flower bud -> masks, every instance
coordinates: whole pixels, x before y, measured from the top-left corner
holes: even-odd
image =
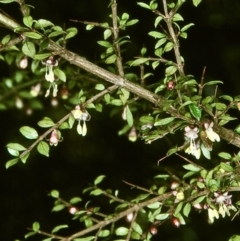
[[[156,235],[158,232],[157,227],[153,225],[153,226],[150,227],[150,232],[152,235]]]
[[[180,225],[180,222],[178,218],[174,218],[172,219],[172,223],[175,227],[179,228],[177,227],[180,227],[181,223]]]
[[[126,221],[129,222],[131,222],[133,218],[133,213],[129,213],[126,217]]]
[[[78,213],[78,209],[76,207],[72,206],[68,208],[69,214],[70,212],[73,216],[77,211]]]
[[[172,80],[168,81],[166,84],[166,88],[169,90],[173,90],[175,87],[175,82]]]

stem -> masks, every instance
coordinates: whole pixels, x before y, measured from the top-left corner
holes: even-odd
[[[179,42],[176,34],[175,33],[172,23],[172,15],[170,15],[167,8],[167,4],[166,0],[163,0],[163,4],[165,15],[164,19],[167,25],[169,33],[171,37],[171,39],[174,44],[174,50],[175,56],[177,63],[178,70],[181,77],[184,77],[185,75],[183,68],[183,63],[182,63],[180,51],[179,47]]]

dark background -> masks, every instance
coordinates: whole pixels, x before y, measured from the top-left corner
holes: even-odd
[[[36,126],[36,122],[46,116],[50,116],[56,121],[68,112],[62,107],[52,108],[47,100],[44,110],[35,111],[31,117],[16,109],[1,112],[0,124],[1,128],[1,155],[0,178],[1,191],[0,212],[0,240],[8,241],[18,239],[23,240],[28,227],[35,221],[40,221],[43,230],[49,231],[58,224],[70,223],[72,232],[79,230],[78,226],[72,222],[67,212],[57,213],[50,213],[54,200],[47,194],[53,189],[59,190],[62,197],[68,200],[74,196],[81,196],[83,188],[97,176],[103,174],[107,175],[105,182],[106,187],[120,190],[121,197],[133,197],[130,188],[123,184],[122,179],[147,188],[153,184],[152,178],[156,175],[164,172],[163,168],[174,168],[183,164],[182,160],[176,159],[167,159],[158,167],[157,160],[164,156],[169,147],[164,140],[157,141],[150,145],[146,145],[141,139],[134,143],[130,143],[125,136],[118,137],[117,132],[124,124],[120,117],[110,118],[106,108],[104,114],[92,113],[92,120],[88,123],[88,134],[84,138],[77,135],[75,129],[64,131],[64,141],[56,147],[51,148],[49,158],[41,156],[34,151],[25,165],[19,164],[6,171],[5,163],[10,158],[4,146],[9,142],[21,140],[20,134],[18,130],[22,125]],[[199,81],[204,66],[207,66],[206,80],[216,79],[224,81],[224,87],[219,88],[224,94],[239,95],[240,49],[239,37],[240,25],[240,0],[204,0],[198,8],[193,7],[190,0],[188,0],[180,12],[184,18],[186,24],[192,22],[196,24],[188,32],[188,40],[181,40],[181,52],[185,60],[185,73],[194,75]],[[72,19],[100,22],[109,21],[110,8],[106,8],[110,1],[105,0],[48,0],[34,1],[29,0],[25,3],[35,6],[31,11],[34,19],[47,19],[58,25],[73,26],[77,27],[79,31],[78,35],[70,42],[69,49],[95,62],[100,59],[99,55],[103,50],[95,42],[102,39],[102,29],[95,29],[91,31],[84,31],[86,26],[68,21]],[[239,234],[239,217],[232,221],[228,218],[218,220],[212,225],[207,224],[207,212],[200,214],[191,214],[187,225],[178,229],[168,222],[159,228],[159,233],[156,239],[171,241],[177,240],[190,241],[211,240],[220,241],[227,240],[233,234]],[[126,61],[139,54],[139,49],[144,45],[149,46],[149,54],[153,51],[154,41],[146,32],[154,30],[153,22],[155,17],[150,11],[138,7],[135,0],[118,0],[119,15],[127,11],[131,18],[138,18],[140,22],[126,31],[126,35],[131,33],[131,42],[128,51],[123,55]],[[0,7],[21,23],[21,15],[17,3],[7,5],[1,4]],[[216,149],[224,148],[225,151],[232,149],[236,152],[238,151],[225,143],[221,146],[217,144]],[[160,68],[154,78],[161,79],[163,72]],[[35,236],[29,240],[41,240],[45,237]],[[0,72],[6,76],[8,70],[3,68]],[[102,199],[102,203],[108,200]]]

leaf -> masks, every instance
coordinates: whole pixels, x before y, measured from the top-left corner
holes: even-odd
[[[203,85],[203,87],[209,85],[223,84],[223,82],[218,80],[215,80],[208,82]]]
[[[193,25],[195,24],[191,23],[186,25],[181,29],[181,32],[183,32],[190,28],[191,26],[195,26]]]
[[[38,145],[37,144],[37,149],[39,153],[43,155],[48,157],[49,155],[49,147],[48,143],[47,143],[44,141],[40,141]]]
[[[199,121],[200,121],[202,112],[201,111],[198,106],[194,104],[190,104],[189,107],[189,109],[192,115]]]
[[[174,216],[178,214],[181,210],[183,206],[183,202],[179,202],[179,203],[176,208],[174,214]]]
[[[34,57],[35,60],[42,60],[47,58],[53,54],[51,53],[44,53],[40,54],[35,54]]]
[[[91,190],[90,195],[92,195],[97,196],[102,194],[103,193],[101,189],[96,189],[92,191]]]
[[[32,17],[29,15],[27,17],[26,15],[23,19],[23,21],[24,25],[30,28],[32,27],[33,21]]]
[[[65,205],[63,204],[59,204],[55,206],[52,210],[52,212],[56,212],[60,211],[65,208]]]
[[[20,144],[16,143],[11,143],[7,144],[6,148],[7,147],[14,150],[18,151],[22,151],[26,150],[26,148]]]
[[[166,118],[159,120],[154,123],[154,126],[157,126],[166,125],[172,122],[175,118],[176,117],[170,117]]]
[[[16,164],[17,162],[18,164],[19,158],[16,158],[8,161],[7,162],[5,165],[6,169],[7,169],[12,166]]]
[[[155,38],[166,38],[166,35],[162,33],[156,31],[152,31],[147,34]]]
[[[138,223],[134,222],[132,227],[134,231],[140,234],[141,236],[143,233],[143,231],[141,227]]]
[[[108,39],[112,34],[112,31],[110,29],[106,29],[104,32],[104,40]]]
[[[40,228],[40,224],[38,222],[34,222],[32,226],[32,228],[34,232],[38,232]]]
[[[54,126],[55,123],[48,117],[44,117],[43,120],[39,121],[37,124],[41,127],[46,128]]]
[[[35,32],[23,32],[22,34],[29,38],[35,39],[39,39],[37,40],[42,39],[43,36]]]
[[[28,158],[30,154],[30,152],[27,152],[25,155],[20,157],[20,158],[22,162],[22,163],[26,163],[26,161]]]
[[[5,45],[10,41],[11,37],[10,35],[6,35],[2,40],[1,42],[4,46]],[[4,60],[4,59],[3,58],[3,60]]]
[[[26,55],[32,58],[34,58],[36,51],[35,46],[32,42],[28,41],[24,43],[22,47],[22,52]]]
[[[67,33],[65,37],[65,40],[71,38],[75,36],[78,32],[77,28],[73,27],[72,28],[68,28],[66,31]]]
[[[234,235],[228,240],[231,241],[240,241],[240,235]]]
[[[170,66],[166,68],[165,72],[166,76],[168,76],[172,75],[177,71],[177,67],[175,66]]]
[[[138,66],[145,63],[149,61],[149,59],[147,58],[139,58],[135,60],[129,65],[132,66]]]
[[[59,192],[56,190],[52,190],[50,194],[53,198],[59,198]]]
[[[0,0],[0,3],[4,3],[5,4],[13,2],[16,2],[16,0]]]
[[[110,235],[110,231],[106,229],[104,229],[100,231],[98,235],[98,237],[108,237]]]
[[[97,185],[102,182],[102,180],[107,176],[103,175],[101,175],[97,177],[94,181],[94,185]]]
[[[127,122],[130,127],[132,127],[134,122],[132,114],[130,109],[128,105],[126,107],[126,116]]]
[[[62,70],[58,68],[54,68],[53,73],[54,71],[54,73],[58,78],[64,82],[66,82],[66,76],[64,72]]]
[[[68,225],[59,225],[55,227],[51,232],[51,233],[55,233],[59,231],[59,230],[64,228],[68,228]]]
[[[150,6],[145,3],[141,2],[137,2],[137,6],[138,5],[144,8],[149,9],[150,9]]]
[[[218,152],[218,156],[226,160],[229,160],[233,157],[228,153],[224,152],[220,152],[219,154]]]
[[[102,84],[96,84],[95,88],[96,90],[100,90],[101,91],[105,89],[105,86]]]
[[[72,198],[69,202],[71,204],[75,204],[82,201],[82,199],[78,197],[76,197]]]
[[[38,134],[36,130],[28,126],[24,126],[20,128],[20,131],[22,135],[29,139],[36,139],[38,138]]]
[[[120,227],[116,229],[115,232],[116,235],[123,236],[128,234],[128,229],[124,227]]]
[[[164,220],[168,218],[169,217],[169,213],[164,213],[156,215],[155,219],[158,220]]]
[[[158,16],[155,20],[154,25],[156,29],[158,25],[163,18],[160,16]]]
[[[220,163],[221,168],[228,172],[233,172],[234,171],[233,167],[223,162]]]
[[[189,170],[195,172],[199,172],[201,169],[198,167],[192,164],[186,164],[188,165],[183,165],[183,168],[187,170]]]
[[[186,204],[183,209],[183,213],[185,217],[189,217],[188,216],[191,210],[191,204],[190,203],[186,203]]]
[[[159,208],[162,204],[159,202],[155,202],[146,206],[151,209],[155,209]]]
[[[37,28],[40,29],[38,28],[42,29],[48,27],[50,27],[54,25],[53,23],[47,20],[43,19],[38,19],[40,20],[34,21],[35,23],[34,28]],[[55,28],[54,30],[56,30]]]
[[[202,0],[191,0],[193,1],[193,5],[196,7],[200,4]]]
[[[202,202],[206,197],[207,196],[202,196],[198,197],[198,198],[194,200],[192,204],[194,205]]]

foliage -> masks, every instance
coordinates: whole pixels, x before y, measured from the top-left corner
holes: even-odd
[[[170,134],[175,135],[181,133],[185,140],[179,147],[176,142],[160,161],[174,154],[189,163],[183,166],[184,173],[180,179],[171,173],[156,175],[154,184],[148,189],[129,183],[125,183],[138,189],[141,193],[132,200],[120,198],[117,190],[106,189],[99,187],[105,176],[98,176],[90,187],[83,190],[83,194],[108,199],[113,211],[107,214],[100,212],[101,206],[90,207],[88,201],[84,204],[80,204],[85,199],[77,196],[67,201],[62,198],[58,190],[51,191],[49,195],[55,200],[52,212],[57,212],[67,209],[73,215],[73,219],[84,224],[85,228],[67,236],[61,236],[62,229],[69,229],[69,224],[59,224],[50,231],[42,231],[39,222],[34,222],[30,231],[24,238],[39,234],[46,236],[43,240],[71,240],[78,241],[110,238],[114,240],[128,240],[132,239],[149,241],[156,234],[159,226],[163,225],[166,220],[171,220],[175,226],[186,225],[186,221],[192,210],[208,213],[208,220],[210,224],[220,217],[235,216],[239,213],[239,200],[233,204],[232,193],[240,190],[239,173],[240,152],[233,154],[223,151],[218,154],[218,163],[211,170],[199,165],[195,159],[208,159],[211,163],[211,153],[214,149],[215,142],[227,142],[240,148],[240,129],[237,125],[233,131],[222,127],[236,118],[229,113],[231,109],[239,110],[240,96],[218,95],[218,85],[223,83],[218,80],[204,81],[205,68],[200,81],[195,80],[194,76],[185,74],[184,69],[184,59],[180,52],[179,41],[187,38],[188,31],[194,24],[185,22],[179,11],[185,0],[177,0],[169,3],[165,0],[136,3],[138,5],[156,16],[152,30],[147,34],[155,40],[154,53],[146,54],[149,48],[145,47],[139,50],[139,56],[124,63],[122,55],[132,37],[124,34],[125,30],[138,23],[138,19],[131,19],[128,13],[117,13],[117,0],[112,0],[109,5],[111,9],[111,23],[84,22],[87,32],[97,27],[103,28],[103,39],[96,42],[102,47],[103,51],[99,58],[106,64],[104,69],[67,49],[68,41],[79,33],[75,27],[64,29],[45,19],[35,20],[30,13],[30,7],[22,1],[2,0],[0,3],[7,4],[18,2],[23,15],[22,25],[17,23],[6,15],[0,12],[0,23],[11,30],[13,34],[4,36],[1,41],[1,60],[5,61],[9,66],[17,64],[20,70],[13,72],[11,78],[2,79],[1,88],[5,94],[0,97],[2,110],[16,107],[20,109],[27,103],[31,106],[29,111],[43,107],[43,98],[53,97],[55,101],[62,99],[69,113],[56,122],[46,115],[37,123],[38,127],[23,126],[18,130],[26,139],[23,144],[12,142],[6,145],[8,152],[13,158],[6,162],[6,168],[28,160],[34,148],[42,155],[49,156],[51,148],[58,145],[63,139],[64,130],[72,129],[84,138],[87,134],[87,122],[91,120],[91,114],[95,111],[102,112],[106,106],[110,106],[111,111],[121,115],[126,124],[119,132],[120,135],[127,134],[129,140],[133,142],[140,138],[149,144]],[[162,68],[163,72],[161,81],[156,80],[152,85],[147,85],[146,79],[154,74],[156,70]],[[203,91],[211,86],[215,88],[214,95],[205,96]],[[192,0],[193,5],[197,7],[201,0]],[[240,236],[234,235],[228,240],[238,240]],[[126,224],[117,221],[125,217]],[[168,58],[169,53],[173,53],[174,58]],[[186,157],[183,151],[191,157],[194,161]],[[79,68],[87,71],[82,73]],[[146,69],[152,71],[146,73]]]

